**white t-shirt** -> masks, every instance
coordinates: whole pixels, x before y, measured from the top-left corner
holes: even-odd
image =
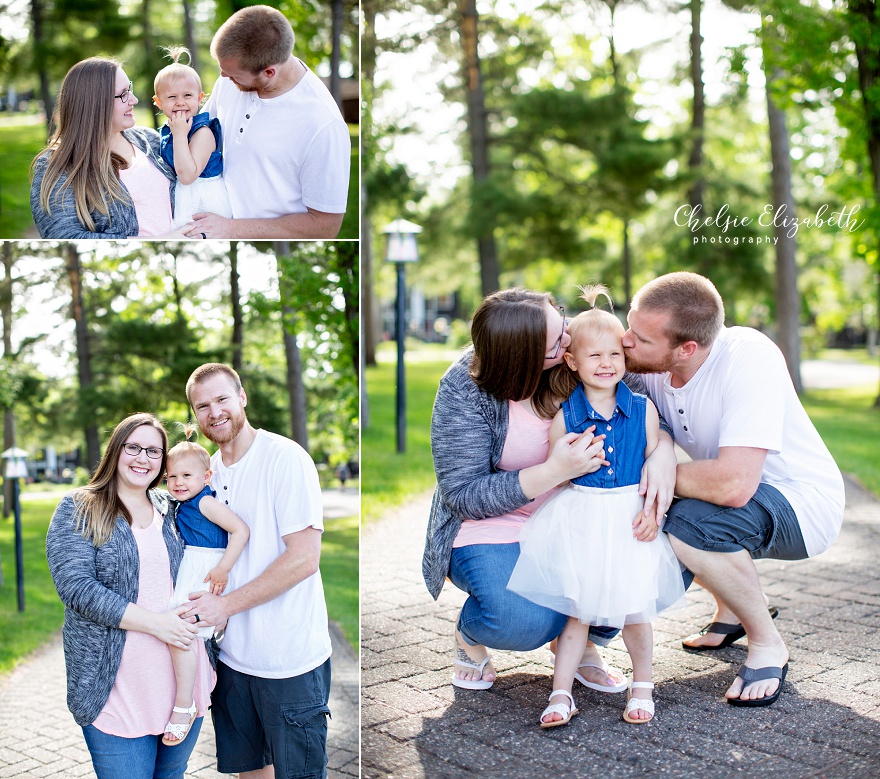
[[[644,375],[650,397],[673,430],[676,443],[694,460],[716,459],[720,447],[754,447],[768,450],[761,481],[775,487],[788,501],[796,513],[808,555],[812,557],[826,550],[836,538],[841,528],[844,505],[844,487],[841,474],[831,455],[806,413],[795,391],[782,354],[768,337],[751,328],[734,327],[723,329],[714,343],[708,357],[692,379],[679,389],[671,387],[668,373]]]
[[[230,467],[224,467],[220,451],[212,456],[212,485],[219,499],[241,517],[250,529],[250,537],[232,572],[237,587],[241,587],[261,574],[285,549],[282,536],[313,526],[323,532],[323,508],[317,471],[308,454],[295,442],[273,433],[258,429],[254,442],[244,456]],[[220,659],[227,665],[241,672],[263,678],[287,678],[303,674],[319,666],[330,657],[331,649],[327,614],[320,572],[315,573],[272,601],[231,616],[220,648]]]
[[[224,178],[234,218],[268,218],[307,212],[307,207],[318,211],[337,214],[346,212],[351,152],[350,134],[339,109],[326,87],[314,73],[309,70],[294,88],[281,95],[268,99],[259,98],[256,92],[242,92],[226,77],[219,77],[203,110],[220,120],[223,138]]]

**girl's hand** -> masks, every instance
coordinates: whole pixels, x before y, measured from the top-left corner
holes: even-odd
[[[547,461],[559,475],[559,484],[582,475],[594,472],[604,465],[611,464],[605,460],[604,443],[605,435],[594,436],[595,424],[581,434],[571,433],[565,434],[554,444]]]
[[[658,537],[659,528],[656,516],[653,511],[646,515],[643,511],[639,511],[632,523],[634,536],[638,541],[649,542],[654,540]]]
[[[170,610],[155,614],[155,620],[151,634],[165,643],[180,648],[188,648],[199,630],[181,616],[191,609],[189,603]]]
[[[181,136],[186,137],[191,126],[191,117],[187,117],[186,111],[175,111],[168,119],[169,128],[173,136]]]
[[[659,442],[654,450],[646,460],[642,470],[638,494],[645,495],[645,500],[643,512],[647,516],[653,512],[655,517],[662,518],[666,513],[673,499],[676,476],[677,460],[672,442],[667,434],[661,433]]]
[[[228,583],[228,572],[223,570],[219,565],[210,570],[203,581],[210,584],[208,591],[216,595],[221,595],[225,589]]]

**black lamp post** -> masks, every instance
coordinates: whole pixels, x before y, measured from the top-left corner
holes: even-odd
[[[19,479],[27,476],[27,469],[25,461],[28,452],[16,447],[12,447],[2,453],[1,457],[6,460],[5,478],[13,480],[14,528],[15,540],[16,575],[18,611],[23,612],[25,608],[24,597],[24,571],[22,538],[20,492]]]
[[[405,268],[407,263],[417,262],[419,258],[416,235],[422,231],[421,226],[399,218],[386,227],[382,232],[388,236],[386,247],[386,260],[395,264],[397,268],[396,333],[397,349],[397,451],[401,453],[405,452],[406,446],[405,436],[406,426],[405,372],[404,361],[406,326],[406,301]]]

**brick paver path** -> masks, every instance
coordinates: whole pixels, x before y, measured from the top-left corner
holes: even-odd
[[[94,773],[81,731],[66,707],[66,683],[63,652],[59,633],[54,640],[0,681],[0,778],[20,779],[42,777],[93,777]],[[332,713],[328,737],[329,763],[328,778],[333,779],[351,779],[359,774],[358,713],[358,665],[355,653],[336,627],[332,625],[333,655],[333,678],[329,705]],[[217,772],[214,734],[210,716],[206,716],[185,779],[227,779],[230,775]]]
[[[689,654],[680,649],[679,640],[708,621],[712,612],[709,594],[695,588],[688,595],[688,606],[655,624],[656,720],[643,726],[628,725],[620,719],[626,696],[601,694],[576,685],[575,694],[581,713],[570,726],[542,731],[536,725],[551,688],[550,653],[545,649],[526,653],[494,652],[499,679],[489,692],[457,690],[450,685],[453,624],[465,596],[449,583],[435,604],[421,581],[420,560],[430,496],[425,496],[364,529],[362,541],[362,769],[364,778],[443,779],[478,776],[482,779],[526,779],[562,776],[613,778],[657,775],[676,777],[822,777],[826,779],[875,779],[880,776],[880,513],[878,500],[848,480],[846,517],[842,534],[831,550],[812,560],[793,562],[759,561],[763,588],[780,609],[778,623],[791,651],[790,670],[783,694],[772,708],[744,710],[726,705],[721,697],[746,655],[744,641],[716,653]],[[616,666],[629,672],[628,658],[619,637],[604,654]]]

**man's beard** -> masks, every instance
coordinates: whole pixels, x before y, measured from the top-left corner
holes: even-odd
[[[243,410],[240,414],[229,414],[229,426],[221,430],[217,430],[209,426],[206,428],[200,428],[202,433],[211,441],[218,444],[223,444],[233,440],[242,430],[247,420],[246,414]]]
[[[664,373],[670,371],[674,365],[670,355],[666,355],[664,358],[652,363],[640,361],[634,357],[629,352],[625,350],[625,362],[626,370],[637,374]]]

